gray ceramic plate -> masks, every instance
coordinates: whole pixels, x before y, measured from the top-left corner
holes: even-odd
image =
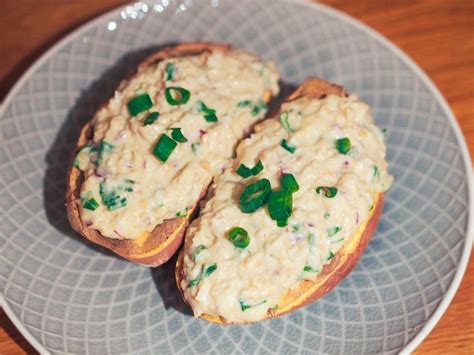
[[[20,330],[35,347],[43,352],[74,353],[253,353],[294,352],[361,353],[410,351],[418,345],[445,311],[461,280],[471,249],[472,194],[469,156],[460,131],[446,103],[432,83],[412,61],[382,37],[349,17],[323,6],[297,2],[261,1],[162,1],[139,3],[112,11],[77,30],[51,49],[27,71],[7,97],[1,108],[0,189],[1,218],[0,237],[0,285],[2,306]],[[379,126],[388,128],[388,158],[396,183],[387,195],[384,213],[377,231],[356,269],[331,293],[317,302],[287,316],[247,326],[218,327],[192,317],[178,295],[173,278],[173,262],[154,270],[128,263],[78,237],[68,225],[64,205],[65,175],[70,152],[81,126],[110,94],[121,78],[142,58],[163,45],[196,40],[227,42],[275,60],[287,86],[296,85],[309,75],[317,75],[345,86],[370,103]]]

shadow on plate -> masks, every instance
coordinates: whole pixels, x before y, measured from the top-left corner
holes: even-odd
[[[179,251],[166,263],[157,268],[150,268],[151,275],[154,282],[155,286],[163,301],[164,306],[166,310],[173,309],[187,316],[192,316],[193,314],[190,308],[185,303],[177,287],[175,277],[175,269],[177,258]]]
[[[43,190],[44,206],[49,223],[62,234],[81,242],[89,248],[108,256],[119,257],[107,249],[97,245],[82,237],[71,228],[67,216],[65,205],[65,195],[69,163],[75,153],[75,146],[81,130],[85,123],[89,121],[102,104],[112,97],[115,89],[123,79],[133,75],[139,63],[149,55],[165,47],[173,45],[175,43],[168,43],[164,45],[146,48],[125,54],[117,63],[107,70],[85,90],[81,94],[68,114],[64,122],[61,126],[54,141],[48,151],[46,157],[47,168],[43,184]]]

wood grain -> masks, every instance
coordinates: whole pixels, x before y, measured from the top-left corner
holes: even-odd
[[[337,0],[325,0],[324,2],[353,16],[382,33],[412,57],[432,79],[446,98],[455,115],[468,143],[470,152],[474,154],[474,1],[447,0],[416,1],[400,0],[393,1],[359,0],[355,1]],[[81,1],[77,0],[3,0],[0,15],[0,31],[1,35],[0,48],[0,99],[3,99],[10,88],[26,69],[47,49],[59,39],[81,24],[113,7],[126,3],[122,0]],[[460,288],[448,310],[429,336],[417,350],[415,354],[474,354],[474,262],[472,257]],[[15,328],[2,311],[0,311],[0,354],[34,353],[34,350]]]

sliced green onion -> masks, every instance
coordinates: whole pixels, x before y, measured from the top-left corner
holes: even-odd
[[[259,174],[263,169],[264,168],[262,163],[260,159],[255,166],[251,169],[253,177],[254,176],[255,176]]]
[[[307,265],[305,266],[304,267],[304,272],[309,272],[314,273],[315,271],[311,266]]]
[[[159,115],[159,113],[157,112],[151,112],[144,121],[144,125],[148,125],[152,124],[158,119]]]
[[[236,170],[237,174],[244,178],[245,178],[258,175],[263,169],[264,168],[262,163],[260,159],[253,168],[250,168],[244,165],[245,164],[240,164],[239,168]]]
[[[165,134],[162,134],[156,145],[153,150],[153,155],[154,155],[160,160],[163,162],[166,162],[173,151],[176,148],[177,144],[176,142]]]
[[[165,67],[166,79],[165,79],[166,81],[173,80],[174,72],[174,65],[171,63],[167,63]]]
[[[251,107],[252,105],[252,101],[248,100],[245,100],[241,101],[237,103],[237,107],[241,108],[246,107]]]
[[[299,190],[299,186],[293,174],[283,174],[280,179],[281,184],[283,189],[285,189],[291,192],[292,193],[296,192]]]
[[[214,263],[205,268],[204,273],[204,277],[209,277],[215,270],[216,272],[217,266],[217,265],[218,264]]]
[[[327,260],[330,260],[336,255],[330,251],[329,256],[328,255]]]
[[[270,216],[273,220],[280,221],[284,221],[288,219],[291,215],[293,205],[293,201],[291,192],[287,190],[276,191],[272,192],[268,198],[268,209]]]
[[[84,200],[82,199],[82,207],[93,211],[97,209],[99,207],[99,203],[95,200],[96,199],[92,197]]]
[[[253,108],[251,113],[252,113],[253,116],[257,116],[261,111],[265,111],[267,108],[268,107],[266,103],[262,101],[259,101]]]
[[[330,237],[334,236],[336,234],[341,231],[342,228],[339,226],[335,226],[333,227],[332,227],[328,229],[327,230],[327,235]]]
[[[149,95],[145,93],[146,94],[139,95],[130,100],[127,105],[130,113],[132,117],[134,117],[138,115],[138,114],[151,108],[153,105],[152,101]]]
[[[286,139],[283,139],[280,144],[281,146],[289,152],[292,153],[294,153],[297,147],[287,141]]]
[[[347,138],[343,138],[336,140],[336,148],[340,154],[346,154],[351,150],[352,146],[350,139],[346,137]]]
[[[265,204],[271,191],[271,185],[269,180],[264,178],[246,186],[242,192],[239,202],[239,206],[241,211],[245,213],[249,213],[253,212]]]
[[[325,197],[330,198],[336,197],[338,189],[334,187],[320,186],[316,188],[316,193],[320,194],[322,193]]]
[[[288,219],[284,219],[286,220],[277,220],[277,226],[280,227],[284,227],[288,225]]]
[[[235,247],[243,249],[247,247],[248,246],[250,242],[250,238],[247,231],[244,229],[240,227],[235,227],[231,229],[229,233],[229,237],[231,241]]]
[[[282,126],[286,131],[290,133],[294,133],[295,131],[290,125],[289,120],[289,116],[288,112],[284,111],[280,113],[280,122]]]
[[[197,104],[198,106],[198,111],[202,113],[204,113],[204,117],[207,122],[217,122],[218,120],[217,116],[216,115],[216,111],[213,109],[206,106],[203,101],[199,100]]]
[[[188,141],[184,135],[182,134],[181,129],[182,128],[171,128],[172,133],[171,134],[172,138],[177,142],[182,143],[184,143]]]
[[[252,176],[252,170],[245,165],[244,164],[240,164],[240,165],[236,171],[237,174],[242,177],[245,178]]]
[[[187,90],[183,88],[179,87],[169,87],[165,89],[165,96],[166,100],[170,105],[175,106],[185,104],[187,103],[190,97],[190,92]]]

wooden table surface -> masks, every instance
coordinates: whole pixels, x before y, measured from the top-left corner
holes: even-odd
[[[474,0],[447,1],[443,0],[419,1],[399,0],[393,1],[359,0],[355,1],[337,0],[325,0],[324,2],[357,18],[383,34],[411,56],[433,80],[447,100],[455,114],[468,143],[471,156],[474,155]],[[27,68],[56,41],[90,19],[124,2],[123,0],[3,0],[0,15],[0,101],[4,98],[9,89]],[[438,324],[417,350],[418,354],[444,354],[467,353],[474,354],[474,258],[471,258],[465,277],[452,303]],[[33,349],[8,319],[0,309],[0,354],[33,353]]]

